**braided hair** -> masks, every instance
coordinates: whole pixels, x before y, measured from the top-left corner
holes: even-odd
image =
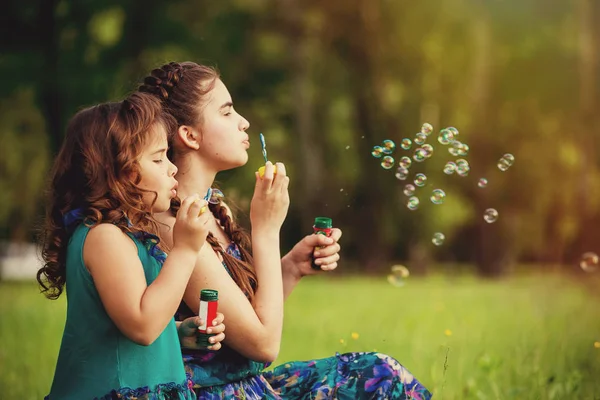
[[[139,87],[139,91],[153,94],[161,100],[166,111],[176,119],[178,126],[185,125],[200,128],[202,121],[201,110],[206,101],[206,96],[214,87],[215,83],[219,77],[219,73],[213,68],[190,62],[177,63],[171,62],[151,71],[150,75],[144,79],[143,84]],[[209,208],[224,230],[229,239],[240,249],[241,259],[237,259],[225,251],[214,235],[210,232],[207,237],[207,241],[215,252],[221,256],[232,278],[252,302],[258,283],[253,266],[250,237],[247,231],[235,223],[229,215],[227,207],[219,201],[217,204],[209,203]],[[174,198],[171,203],[171,211],[174,216],[177,212],[181,203],[179,198]],[[173,136],[169,135],[170,159],[175,159],[177,155],[173,145]]]

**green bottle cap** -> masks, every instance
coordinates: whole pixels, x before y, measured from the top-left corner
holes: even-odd
[[[209,301],[207,302],[214,301],[218,301],[218,290],[204,289],[200,291],[200,300],[203,301]]]
[[[315,218],[314,227],[316,228],[320,228],[325,229],[332,228],[332,219],[327,217],[317,217]]]

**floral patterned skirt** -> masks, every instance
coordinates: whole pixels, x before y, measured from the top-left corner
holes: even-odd
[[[395,359],[384,353],[353,353],[337,354],[333,357],[315,360],[290,362],[279,366],[270,371],[235,382],[217,386],[194,388],[199,399],[276,399],[336,399],[345,400],[368,399],[404,399],[421,400],[430,399],[432,395],[412,374]]]

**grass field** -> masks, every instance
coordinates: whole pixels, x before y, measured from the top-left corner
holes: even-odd
[[[409,279],[404,287],[393,287],[382,278],[308,279],[299,286],[287,302],[283,344],[277,363],[293,360],[326,357],[338,352],[375,350],[393,355],[433,392],[438,399],[600,399],[600,347],[600,315],[600,281],[597,273],[593,281],[577,282],[567,277],[540,275],[497,281],[481,281],[474,278],[445,278]],[[52,302],[39,295],[35,284],[0,282],[0,400],[41,399],[50,386],[64,322],[65,300]]]

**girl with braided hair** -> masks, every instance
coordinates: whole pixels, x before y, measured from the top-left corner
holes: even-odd
[[[215,218],[209,224],[208,246],[204,246],[198,253],[195,266],[176,319],[195,315],[199,307],[199,291],[205,288],[219,290],[219,308],[228,318],[227,334],[219,353],[183,350],[184,361],[198,399],[243,398],[247,399],[372,398],[427,399],[432,396],[406,369],[390,356],[378,353],[347,353],[324,359],[286,363],[269,371],[264,370],[276,359],[280,346],[283,322],[283,302],[303,276],[318,273],[310,267],[313,255],[323,271],[336,269],[339,256],[341,231],[336,228],[330,238],[320,235],[308,235],[281,259],[279,249],[279,234],[289,206],[288,179],[283,163],[272,164],[267,161],[263,178],[255,172],[256,183],[250,209],[251,237],[235,223],[229,208],[220,196],[210,199],[209,206]],[[177,121],[178,128],[170,144],[172,160],[178,166],[179,196],[191,193],[214,193],[211,187],[218,172],[242,166],[248,161],[249,137],[247,133],[249,122],[236,112],[229,92],[215,69],[191,62],[167,64],[152,71],[140,87],[140,91],[154,94]],[[171,241],[178,201],[172,201],[171,212],[156,216],[164,225],[161,229],[161,237],[168,245]]]
[[[117,399],[174,400],[195,399],[180,356],[180,347],[191,342],[179,342],[196,330],[202,322],[196,316],[176,324],[174,317],[195,264],[198,251],[203,247],[208,233],[209,214],[198,215],[205,203],[198,194],[185,197],[176,218],[169,257],[161,249],[154,213],[165,212],[176,194],[177,182],[174,177],[178,169],[167,159],[167,133],[175,127],[173,117],[164,113],[160,102],[153,96],[143,93],[135,93],[123,102],[101,104],[80,111],[70,121],[62,147],[54,163],[49,189],[49,202],[42,240],[42,254],[44,265],[37,274],[42,290],[48,298],[55,299],[67,288],[67,317],[52,386],[47,400]],[[223,340],[223,316],[219,315],[213,329],[220,334],[214,339]]]

